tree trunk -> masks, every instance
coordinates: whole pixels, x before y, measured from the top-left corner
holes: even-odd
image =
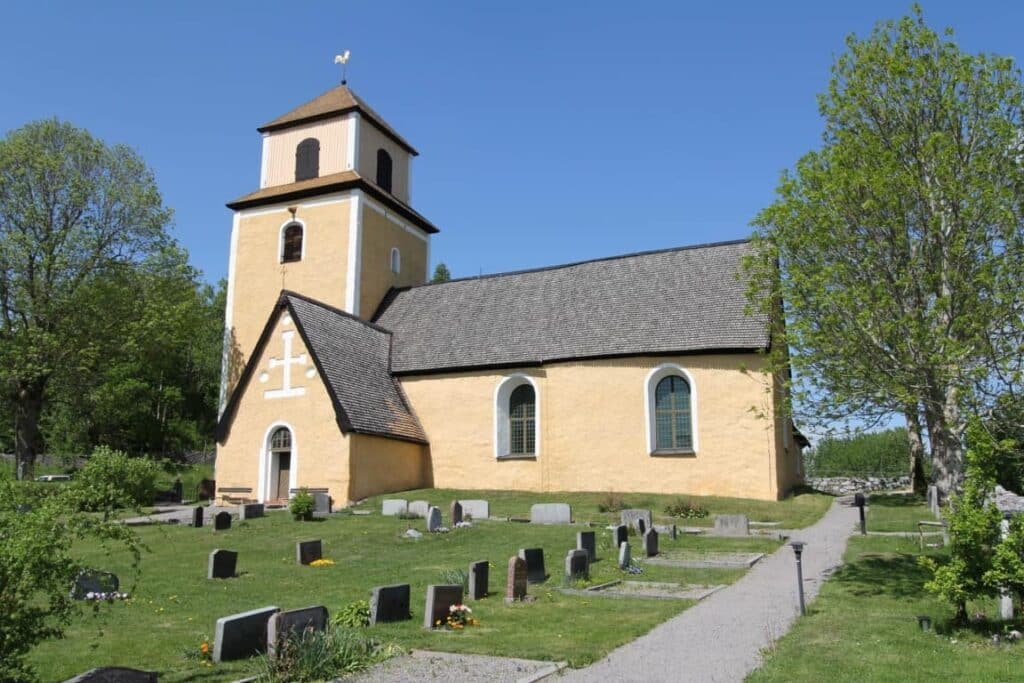
[[[43,405],[44,381],[18,381],[15,398],[15,441],[16,475],[18,480],[29,480],[33,478],[35,462],[41,446],[39,423]]]
[[[908,407],[905,411],[910,457],[909,467],[910,489],[916,493],[925,493],[928,484],[925,479],[923,468],[924,450],[920,418],[916,407]]]
[[[963,431],[958,403],[958,396],[955,388],[948,388],[932,406],[926,409],[925,413],[932,450],[932,483],[937,487],[940,503],[945,503],[949,495],[958,491],[962,487],[964,459],[961,435]]]

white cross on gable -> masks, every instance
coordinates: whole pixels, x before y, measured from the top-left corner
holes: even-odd
[[[291,369],[292,365],[306,366],[307,358],[305,352],[297,356],[292,356],[292,341],[296,331],[290,330],[282,333],[284,351],[283,358],[270,358],[268,367],[272,370],[278,367],[283,367],[283,379],[281,389],[265,390],[264,395],[265,399],[270,399],[305,395],[305,387],[292,387],[291,382]]]

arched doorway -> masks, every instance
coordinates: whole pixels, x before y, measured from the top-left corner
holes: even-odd
[[[272,500],[285,501],[289,500],[289,490],[291,477],[292,459],[292,437],[291,430],[286,427],[278,427],[271,433],[269,447],[270,459],[270,484],[267,497]]]

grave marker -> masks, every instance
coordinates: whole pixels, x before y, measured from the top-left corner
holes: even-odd
[[[370,604],[370,625],[408,620],[411,619],[410,606],[410,584],[395,584],[393,585],[379,586],[372,589]]]
[[[530,522],[536,524],[571,524],[571,508],[568,504],[560,503],[545,503],[543,504],[535,504],[531,506]]]
[[[620,569],[625,569],[629,567],[631,563],[631,551],[629,542],[624,542],[619,546],[618,565]]]
[[[427,532],[437,532],[441,527],[442,521],[440,508],[432,506],[428,509],[427,518]]]
[[[613,531],[613,538],[614,546],[617,548],[623,543],[627,542],[628,538],[628,528],[624,525],[617,525]]]
[[[526,599],[528,582],[527,575],[526,563],[520,556],[514,556],[509,559],[508,565],[507,580],[505,599],[506,604],[516,601],[521,601]]]
[[[451,503],[450,508],[450,525],[454,528],[455,526],[463,521],[463,506],[456,500]]]
[[[202,528],[204,523],[204,510],[202,506],[197,506],[193,511],[193,515],[192,526],[195,528]]]
[[[486,561],[478,561],[470,564],[469,569],[469,598],[473,600],[479,600],[485,597],[489,594],[489,563]]]
[[[577,549],[583,550],[587,552],[589,561],[592,562],[596,560],[596,533],[592,531],[577,532]]]
[[[216,623],[213,657],[214,662],[218,662],[247,658],[266,651],[268,623],[271,617],[279,611],[278,607],[271,606],[263,608],[219,618]]]
[[[413,501],[408,504],[408,513],[422,517],[426,517],[431,506],[428,501],[416,500],[418,501]]]
[[[318,491],[311,494],[313,496],[315,505],[314,510],[314,515],[329,515],[332,511],[331,499],[328,493],[324,491]]]
[[[109,593],[119,591],[119,580],[116,574],[108,572],[92,570],[84,570],[77,575],[72,591],[72,598],[76,600],[85,600],[88,593]]]
[[[403,499],[386,499],[382,501],[382,516],[395,516],[407,513],[408,511],[408,502]]]
[[[446,623],[452,605],[461,604],[463,599],[463,587],[460,583],[450,585],[429,585],[427,588],[424,615],[424,628],[431,629]]]
[[[585,579],[589,577],[589,555],[586,550],[576,549],[568,551],[565,560],[565,575],[571,579]]]
[[[637,509],[625,509],[620,512],[620,516],[621,524],[637,530],[641,534],[653,526],[653,518],[651,510]],[[645,525],[641,530],[640,526],[641,522]]]
[[[715,524],[714,528],[717,535],[728,536],[745,536],[749,535],[749,518],[745,515],[719,515],[715,517]]]
[[[218,512],[214,517],[214,531],[230,530],[231,526],[231,515],[226,511]]]
[[[645,555],[648,557],[652,557],[657,555],[659,551],[659,534],[655,529],[651,528],[643,536],[643,543]]]
[[[464,517],[469,517],[475,520],[489,519],[490,514],[488,501],[484,500],[460,500],[463,510]]]
[[[254,503],[250,504],[244,504],[239,506],[238,511],[240,520],[245,520],[258,518],[264,516],[264,505],[260,503]]]
[[[238,552],[222,549],[215,549],[209,554],[208,563],[208,579],[214,579],[233,578],[236,574]]]
[[[314,540],[301,541],[296,543],[296,560],[299,565],[308,565],[312,562],[322,558],[322,544],[319,538]]]
[[[290,610],[280,611],[271,616],[267,625],[267,643],[268,655],[272,658],[276,657],[276,651],[280,642],[291,634],[309,631],[325,631],[328,623],[328,612],[326,607],[322,605]]]
[[[541,583],[545,581],[547,577],[545,569],[544,556],[542,548],[531,548],[527,549],[519,549],[519,555],[526,564],[527,577],[529,583]]]

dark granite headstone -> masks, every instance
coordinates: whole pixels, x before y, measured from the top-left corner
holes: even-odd
[[[208,579],[227,578],[233,578],[236,572],[238,552],[221,549],[215,549],[210,553],[208,561]]]
[[[276,650],[281,640],[294,633],[301,633],[308,630],[315,631],[325,631],[328,623],[328,610],[324,605],[311,607],[277,612],[270,617],[267,627],[267,642],[268,654],[271,658],[276,657]]]
[[[547,577],[545,569],[543,549],[539,548],[531,548],[529,549],[520,549],[519,555],[526,563],[527,571],[527,575],[529,583],[541,583],[545,581]]]
[[[460,583],[450,585],[431,585],[427,586],[424,616],[424,628],[431,629],[446,623],[452,605],[461,604],[463,600],[463,587]]]
[[[238,509],[240,520],[248,520],[263,517],[265,512],[264,504],[260,503],[250,503],[246,504],[240,505]]]
[[[489,563],[486,561],[478,561],[470,564],[469,569],[469,599],[478,600],[487,596],[489,592]]]
[[[571,579],[585,579],[589,577],[589,555],[586,550],[576,549],[568,551],[565,561],[565,575]]]
[[[411,619],[410,606],[410,584],[396,584],[392,585],[373,587],[370,602],[370,624],[394,622],[407,620]]]
[[[117,592],[119,589],[119,579],[115,574],[108,572],[90,570],[86,570],[79,573],[76,577],[72,592],[72,598],[78,600],[85,600],[88,593],[106,593]]]
[[[613,540],[616,548],[628,540],[628,528],[624,525],[617,525],[613,531]]]
[[[271,617],[279,611],[279,607],[272,606],[220,618],[216,621],[213,661],[218,662],[247,658],[266,651],[268,624]]]
[[[651,528],[643,535],[643,544],[646,557],[652,557],[658,555],[659,551],[659,534],[655,529]]]
[[[231,529],[231,514],[225,511],[221,511],[214,516],[214,531],[219,531]]]
[[[193,511],[193,515],[192,526],[195,528],[202,528],[204,524],[204,510],[202,506],[197,506]]]
[[[463,521],[463,509],[461,504],[457,501],[452,501],[450,508],[450,523],[453,528]]]
[[[302,565],[307,565],[314,561],[322,558],[322,544],[320,539],[315,540],[301,541],[296,543],[296,562]]]
[[[596,560],[596,533],[592,531],[577,532],[577,548],[587,552],[589,560],[592,562]]]

